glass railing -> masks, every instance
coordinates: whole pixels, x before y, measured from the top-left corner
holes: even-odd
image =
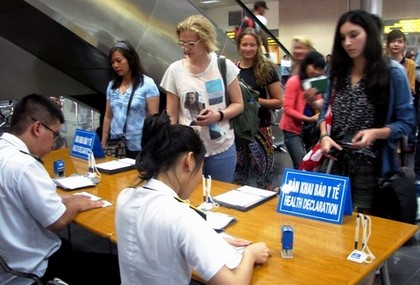
[[[3,100],[5,101],[0,101],[0,133],[2,133],[8,130],[9,129],[11,117],[13,113],[14,109],[15,102],[11,100]]]
[[[75,133],[76,129],[81,129],[89,131],[95,131],[99,128],[100,124],[100,113],[96,110],[87,105],[76,100],[75,99],[61,96],[60,98],[54,97],[54,98],[61,108],[65,117],[65,121],[62,125],[60,129],[60,135],[61,139],[58,139],[53,147],[55,149],[66,147],[68,147],[71,145],[73,137]]]
[[[60,107],[64,115],[65,121],[61,126],[60,131],[60,137],[55,142],[52,148],[57,149],[70,146],[76,129],[81,129],[91,131],[96,131],[100,125],[100,113],[96,110],[74,99],[61,96],[62,97],[51,97]],[[7,100],[5,101],[0,101],[0,134],[9,131],[11,117],[14,111],[14,107],[18,101]]]

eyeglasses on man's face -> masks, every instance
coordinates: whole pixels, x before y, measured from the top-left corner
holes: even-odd
[[[187,48],[192,49],[196,47],[197,45],[201,40],[200,38],[199,40],[198,40],[194,42],[193,41],[187,42],[179,41],[178,44],[181,48]]]
[[[31,116],[31,120],[35,122],[38,122],[44,127],[48,130],[52,132],[54,137],[54,141],[55,140],[59,137],[60,133],[53,130],[45,124],[38,120],[32,117]]]

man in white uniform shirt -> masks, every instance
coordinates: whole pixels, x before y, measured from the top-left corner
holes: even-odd
[[[42,158],[50,151],[54,141],[58,137],[61,124],[64,122],[64,117],[57,104],[50,99],[39,95],[33,94],[25,97],[15,107],[10,126],[10,133],[4,133],[0,138],[0,169],[1,173],[0,186],[0,249],[10,267],[15,270],[35,274],[46,284],[48,280],[58,277],[71,284],[120,284],[118,265],[118,260],[115,255],[73,252],[69,242],[61,239],[56,233],[68,225],[77,213],[102,206],[102,202],[92,201],[87,197],[79,195],[58,195],[55,185],[43,165]],[[0,270],[0,284],[32,284],[34,280],[16,276]],[[95,283],[99,277],[103,282]]]

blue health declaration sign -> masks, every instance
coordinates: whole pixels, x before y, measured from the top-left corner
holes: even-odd
[[[283,213],[334,223],[342,224],[343,214],[352,214],[352,207],[350,187],[350,183],[348,177],[289,169],[285,169],[284,173],[277,211]]]
[[[89,151],[93,153],[95,157],[100,158],[106,157],[103,150],[96,132],[82,130],[80,129],[76,129],[75,136],[74,134],[70,155],[73,156],[88,160]]]

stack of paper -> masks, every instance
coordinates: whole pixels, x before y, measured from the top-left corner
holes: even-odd
[[[79,175],[72,175],[72,176],[60,178],[53,179],[56,185],[64,189],[65,190],[73,190],[81,188],[96,186],[96,184],[92,182],[92,180],[85,176]]]
[[[72,195],[80,195],[88,197],[90,200],[95,201],[99,201],[99,200],[103,202],[102,208],[103,207],[113,206],[111,205],[113,204],[108,201],[104,200],[101,198],[97,196],[87,192],[78,192],[80,193],[75,193]]]
[[[135,169],[135,160],[130,158],[124,158],[122,159],[114,160],[102,163],[96,165],[96,167],[101,173],[112,174],[130,170]]]
[[[217,212],[206,212],[206,221],[209,223],[211,227],[217,231],[219,231],[224,230],[227,226],[236,221],[236,218],[232,216],[225,214]]]
[[[222,206],[235,209],[242,211],[246,211],[272,198],[276,196],[277,192],[270,191],[249,186],[243,186],[241,187],[216,196],[212,198]]]

